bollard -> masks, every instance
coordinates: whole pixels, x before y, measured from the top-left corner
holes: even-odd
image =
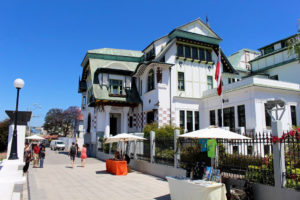
[[[180,134],[180,132],[177,128],[175,131],[174,129],[174,167],[177,168],[178,166],[178,162],[180,158],[180,150],[178,146],[177,148],[177,141]]]
[[[284,175],[283,177],[283,173],[285,173],[285,162],[284,147],[282,143],[275,143],[277,144],[273,144],[273,161],[274,175],[275,187],[280,188],[285,185],[286,181]],[[277,136],[280,138],[282,135],[283,134],[282,123],[280,120],[275,120],[277,121],[272,121],[272,134],[273,136]]]
[[[137,157],[137,141],[135,139],[134,144],[134,158],[136,161]]]
[[[156,132],[152,131],[150,133],[150,162],[153,163],[154,163],[155,149],[155,133]]]

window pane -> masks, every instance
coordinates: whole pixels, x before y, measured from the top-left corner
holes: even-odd
[[[292,124],[293,126],[297,126],[296,110],[296,106],[292,106],[290,107],[291,111],[291,116]]]
[[[196,47],[192,47],[192,58],[194,59],[198,59],[198,51]]]
[[[224,127],[230,127],[230,130],[233,131],[235,130],[235,120],[234,111],[234,107],[231,107],[223,109],[224,123]]]
[[[180,128],[185,129],[185,126],[184,128],[185,124],[185,113],[182,109],[180,112]]]
[[[129,127],[132,128],[133,126],[133,117],[131,115],[129,119],[130,123],[129,121]]]
[[[154,112],[150,111],[152,112],[147,112],[147,124],[154,122]]]
[[[216,110],[211,110],[210,113],[210,125],[216,125],[215,111]]]
[[[240,105],[239,107],[238,105],[238,126],[241,127],[246,127],[245,112],[245,107],[244,105]]]
[[[265,106],[265,117],[266,127],[269,128],[271,127],[271,117],[268,113],[266,107],[266,103]]]
[[[199,130],[199,112],[197,111],[194,112],[195,124],[195,130]]]
[[[194,131],[193,130],[193,116],[191,115],[193,115],[192,112],[193,111],[187,111],[187,128],[188,132]]]
[[[204,49],[200,48],[199,49],[199,56],[200,60],[205,60],[205,54]]]
[[[178,90],[183,91],[184,91],[185,87],[184,89],[184,73],[182,72],[178,72]]]
[[[208,89],[212,89],[213,87],[213,80],[212,76],[207,76],[207,83]]]
[[[177,45],[177,56],[182,57],[184,56],[183,51],[183,45]]]
[[[154,89],[154,73],[152,69],[149,71],[148,78],[148,91],[150,91]]]
[[[122,80],[115,80],[111,79],[109,80],[110,84],[110,93],[115,95],[119,95],[122,94]]]
[[[212,61],[212,59],[211,50],[207,50],[205,51],[206,53],[206,61]]]
[[[191,58],[191,51],[190,47],[186,46],[185,47],[185,57],[187,58]]]

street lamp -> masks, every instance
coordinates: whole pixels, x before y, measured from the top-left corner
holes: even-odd
[[[14,82],[14,86],[16,87],[17,91],[16,108],[14,120],[14,128],[12,141],[10,155],[8,159],[10,160],[14,160],[18,159],[17,146],[17,124],[18,112],[19,94],[20,89],[23,88],[24,85],[24,81],[21,79],[16,79]]]

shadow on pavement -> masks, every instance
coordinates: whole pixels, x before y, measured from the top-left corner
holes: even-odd
[[[107,170],[101,170],[103,171],[96,171],[96,174],[111,174],[105,171]]]
[[[166,195],[154,198],[156,200],[171,200],[171,198],[169,194],[167,195]]]
[[[67,166],[64,168],[73,168],[71,166]]]
[[[58,152],[60,154],[68,155],[68,152],[60,152],[62,151]]]

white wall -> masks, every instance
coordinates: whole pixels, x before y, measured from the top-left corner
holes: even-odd
[[[299,124],[300,110],[300,101],[299,94],[292,91],[287,91],[283,90],[260,87],[251,86],[246,88],[241,89],[223,93],[223,99],[228,99],[229,102],[223,104],[223,108],[235,106],[235,127],[238,128],[237,109],[236,107],[239,105],[245,105],[246,123],[246,129],[255,129],[256,132],[261,132],[268,131],[266,126],[265,117],[265,112],[264,105],[268,100],[281,99],[285,101],[287,106],[284,114],[282,120],[283,126],[283,130],[291,130],[291,120],[290,105],[295,105],[297,109],[297,119]],[[201,100],[200,109],[200,127],[205,128],[210,125],[209,112],[211,110],[216,110],[221,108],[221,98],[216,96],[212,96]],[[216,112],[216,122],[217,120],[217,110]]]
[[[25,144],[25,140],[26,126],[21,125],[17,125],[17,145],[18,161],[21,163],[23,163],[24,151]],[[11,151],[12,140],[13,136],[14,126],[12,123],[9,127],[8,143],[7,148],[7,160],[9,156]]]
[[[298,61],[294,61],[289,63],[279,66],[281,67],[275,67],[266,71],[264,72],[271,75],[269,76],[278,75],[279,79],[279,80],[284,81],[296,83],[300,84],[300,77],[299,79],[300,69],[300,64]],[[270,66],[284,62],[296,58],[296,54],[289,55],[288,50],[284,50],[284,51],[279,52],[265,57],[258,60],[252,62],[252,68],[254,72],[258,70],[262,70]]]
[[[269,70],[265,71],[271,76],[278,75],[278,80],[283,81],[296,83],[300,84],[300,64],[298,61],[294,61],[285,65],[283,65],[279,67],[273,68]]]

